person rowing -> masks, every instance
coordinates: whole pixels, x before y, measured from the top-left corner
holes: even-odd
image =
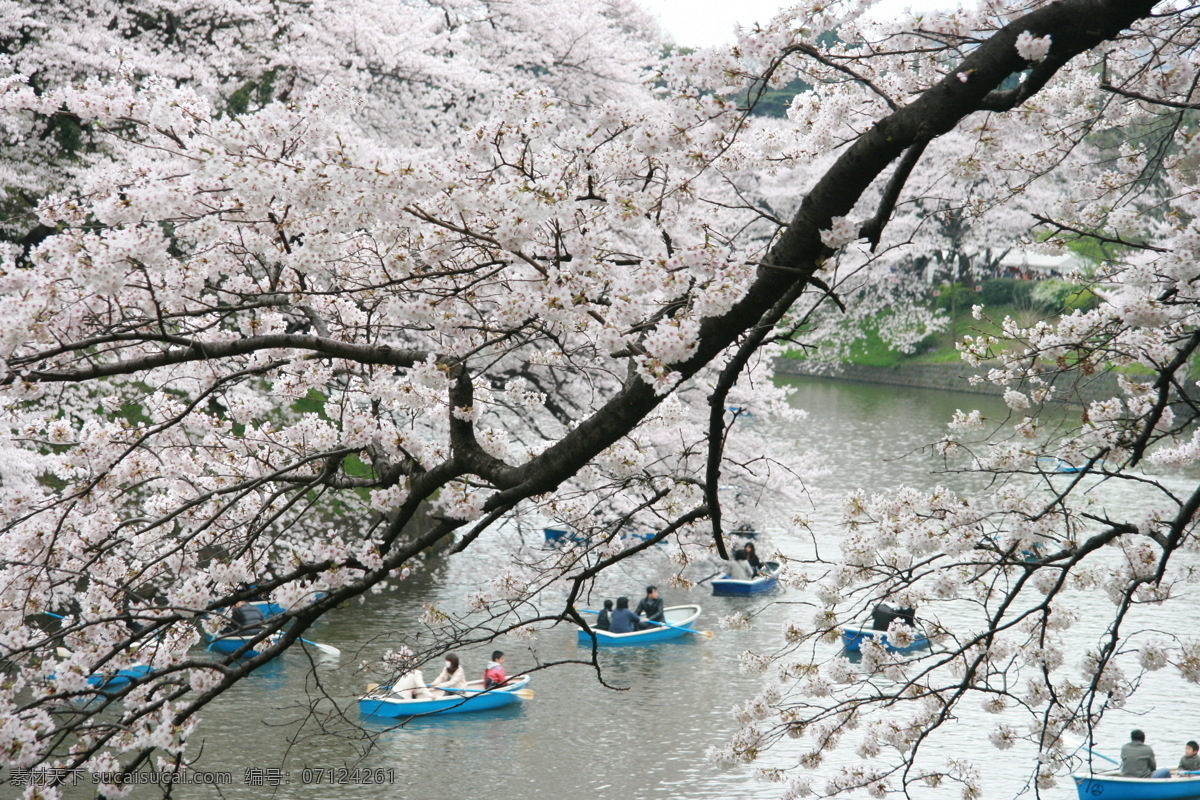
[[[661,622],[665,621],[664,612],[664,604],[655,585],[647,586],[646,595],[640,602],[635,612],[636,616],[643,617],[650,621],[657,622]]]
[[[442,696],[449,690],[468,689],[468,684],[464,670],[460,663],[459,657],[454,653],[448,653],[445,658],[445,665],[442,671],[433,682],[434,691],[437,696]]]
[[[265,625],[265,618],[260,609],[243,599],[236,602],[230,612],[231,624],[222,632],[243,637],[251,637],[260,633]]]

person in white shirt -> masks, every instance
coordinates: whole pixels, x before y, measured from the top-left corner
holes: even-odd
[[[734,558],[729,564],[729,578],[736,580],[743,580],[748,581],[754,578],[753,571],[747,559],[747,553],[743,550],[737,550],[734,554]]]
[[[433,695],[427,687],[420,670],[414,669],[402,675],[391,687],[391,693],[400,699],[432,699]]]

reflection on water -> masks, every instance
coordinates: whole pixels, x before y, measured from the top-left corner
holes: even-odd
[[[464,556],[433,558],[427,570],[389,592],[333,614],[306,637],[342,648],[341,660],[316,659],[315,676],[303,655],[290,654],[269,664],[209,708],[190,752],[202,770],[229,770],[236,782],[222,797],[328,800],[424,798],[690,798],[773,798],[781,787],[756,780],[747,768],[723,772],[705,764],[704,750],[723,741],[736,729],[729,710],[758,691],[760,678],[739,673],[738,656],[746,650],[767,651],[778,645],[783,622],[806,613],[794,592],[755,597],[712,597],[707,584],[691,592],[665,590],[667,604],[700,603],[705,611],[694,627],[717,631],[712,641],[687,638],[648,647],[602,649],[604,688],[590,667],[572,664],[533,674],[534,700],[494,711],[414,720],[406,724],[359,720],[354,702],[370,678],[358,666],[397,644],[398,634],[416,634],[421,600],[453,608],[486,577],[485,566]],[[874,491],[901,484],[979,488],[980,477],[944,473],[944,464],[921,448],[943,435],[955,408],[982,408],[986,415],[1003,419],[1007,412],[994,398],[811,379],[795,380],[795,404],[810,411],[809,419],[782,432],[817,452],[829,473],[815,482],[815,495],[801,511],[813,520],[813,532],[776,533],[769,544],[793,555],[811,551],[813,534],[823,550],[836,547],[839,508],[827,498],[855,487]],[[1200,735],[1200,695],[1166,671],[1147,676],[1135,710],[1146,717],[1113,715],[1102,734],[1100,749],[1116,753],[1130,726],[1145,727],[1164,764],[1174,758],[1175,744]],[[1019,791],[1032,763],[1028,753],[994,751],[986,737],[996,719],[977,708],[962,708],[963,716],[930,746],[979,761],[988,797],[1009,798]],[[531,642],[501,641],[510,675],[548,661],[587,657],[571,626],[558,626]],[[644,564],[621,568],[602,589],[635,598],[664,575],[652,555]],[[320,768],[394,769],[394,784],[310,783]],[[260,768],[285,768],[290,784],[245,786],[244,778]],[[1124,487],[1109,485],[1095,489],[1101,504],[1128,506],[1139,501]],[[737,609],[756,614],[749,630],[721,631],[716,619]],[[479,677],[492,647],[460,651],[469,678]],[[1080,653],[1096,641],[1100,617],[1072,632]],[[1155,609],[1139,609],[1136,624],[1178,629],[1177,621],[1157,619]],[[790,767],[799,751],[787,740],[766,761]],[[212,790],[188,786],[184,800],[220,796]],[[1044,796],[1059,800],[1074,797],[1074,788],[1064,784]],[[1106,611],[1107,601],[1081,595],[1078,603]],[[1167,728],[1170,720],[1189,720],[1187,729]],[[958,797],[955,789],[929,796]]]

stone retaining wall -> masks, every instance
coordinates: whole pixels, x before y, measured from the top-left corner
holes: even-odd
[[[981,372],[964,363],[906,365],[899,367],[871,367],[847,364],[814,366],[811,362],[797,359],[779,358],[775,364],[777,375],[797,375],[880,384],[1000,396],[1003,392],[1002,388],[987,382],[972,384],[969,380],[971,376]],[[1115,373],[1104,373],[1076,381],[1065,401],[1081,405],[1119,395]],[[1067,376],[1063,376],[1056,385],[1060,387],[1068,387]]]

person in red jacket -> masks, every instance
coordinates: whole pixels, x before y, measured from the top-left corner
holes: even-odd
[[[483,676],[485,689],[493,689],[504,685],[508,679],[503,667],[504,655],[502,651],[497,650],[492,653],[492,659],[488,664]]]

